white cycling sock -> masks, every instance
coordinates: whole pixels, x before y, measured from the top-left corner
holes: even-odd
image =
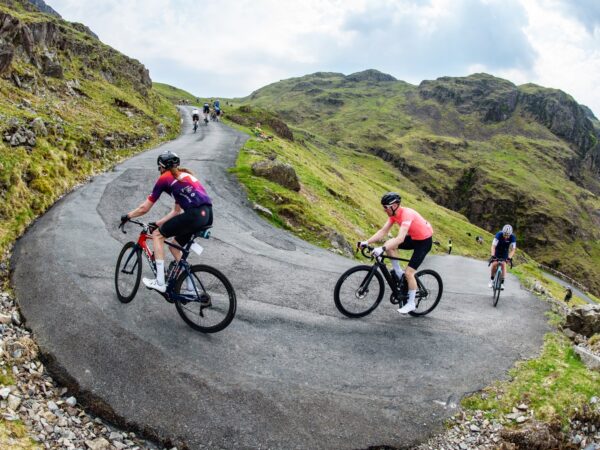
[[[194,291],[195,287],[191,277],[189,276],[188,276],[185,281],[186,281],[186,290],[190,291]]]
[[[404,273],[404,272],[400,266],[398,261],[396,260],[392,260],[392,265],[394,270],[398,276],[399,277],[401,278]]]
[[[157,275],[156,277],[158,284],[163,285],[165,284],[164,262],[164,261],[165,260],[156,260],[155,263],[156,263],[156,267]]]
[[[408,303],[410,303],[415,304],[416,290],[409,290],[408,293]]]

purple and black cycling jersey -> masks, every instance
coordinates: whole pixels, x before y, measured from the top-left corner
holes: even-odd
[[[174,178],[170,171],[165,171],[159,178],[154,187],[152,192],[148,198],[153,204],[157,201],[162,193],[164,192],[172,196],[177,204],[185,211],[191,208],[197,208],[206,205],[212,205],[211,200],[202,184],[193,175],[183,172],[179,172],[178,179]]]

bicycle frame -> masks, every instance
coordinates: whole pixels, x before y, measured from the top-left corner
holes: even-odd
[[[362,294],[364,289],[368,287],[376,271],[380,270],[391,289],[396,295],[400,296],[401,292],[398,292],[400,288],[400,280],[397,280],[388,269],[384,261],[386,259],[408,262],[410,260],[408,259],[392,257],[387,255],[382,255],[375,258],[375,262],[371,270],[361,285],[360,292]],[[365,254],[366,249],[362,249],[363,256],[373,259],[374,256]]]
[[[167,245],[176,249],[182,252],[181,258],[168,274],[168,278],[166,279],[167,289],[165,293],[158,292],[168,300],[176,300],[184,302],[197,300],[200,296],[196,282],[200,283],[200,287],[205,293],[205,289],[200,279],[191,277],[190,265],[186,262],[190,253],[190,249],[194,242],[195,236],[184,246],[181,246],[172,242],[164,241]],[[157,273],[154,253],[149,247],[147,243],[147,239],[152,239],[148,226],[138,221],[130,220],[130,222],[143,226],[136,244],[135,251],[142,251],[154,275],[154,277]],[[196,296],[181,294],[174,292],[176,282],[183,269],[192,282]],[[132,252],[129,256],[124,266],[125,268],[135,253],[136,252]]]

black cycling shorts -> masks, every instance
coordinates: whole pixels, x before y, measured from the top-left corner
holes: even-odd
[[[399,245],[398,249],[409,250],[414,250],[409,262],[407,265],[415,270],[417,270],[422,263],[426,255],[428,254],[432,247],[432,237],[422,240],[414,240],[409,236],[407,235],[403,243]]]
[[[196,232],[207,226],[212,225],[213,220],[212,205],[205,205],[197,208],[191,208],[172,218],[160,226],[159,230],[162,236],[166,238],[175,236],[175,239],[179,245],[184,246],[190,240],[192,235]]]
[[[200,119],[198,114],[193,114],[193,121],[199,121],[199,119]]]
[[[209,107],[203,107],[203,112],[207,114],[209,113]]]

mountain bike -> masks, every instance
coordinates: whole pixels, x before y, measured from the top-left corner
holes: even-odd
[[[499,300],[501,290],[504,290],[503,286],[502,271],[502,265],[508,261],[509,261],[512,269],[513,265],[512,260],[504,258],[491,257],[488,263],[488,267],[489,266],[496,261],[498,262],[496,272],[492,283],[493,293],[493,306],[496,307]]]
[[[181,260],[172,262],[166,272],[166,293],[160,293],[169,303],[174,303],[177,311],[186,324],[195,330],[206,333],[212,333],[220,331],[227,327],[234,318],[237,304],[235,291],[227,278],[215,268],[205,265],[191,265],[186,261],[191,251],[201,254],[203,248],[193,241],[199,237],[207,239],[211,236],[208,226],[194,234],[188,243],[183,246],[165,240],[166,244],[181,251]],[[115,272],[115,286],[118,299],[124,304],[132,301],[139,288],[142,270],[142,254],[156,277],[156,267],[154,254],[147,244],[147,240],[152,238],[151,234],[156,227],[151,224],[147,224],[130,219],[129,222],[142,227],[137,242],[130,241],[124,245],[118,257]],[[118,227],[126,234],[125,223]]]
[[[401,307],[405,305],[408,300],[408,284],[404,275],[399,279],[395,272],[390,272],[385,263],[386,259],[409,262],[409,259],[397,258],[385,255],[374,257],[371,253],[374,248],[369,246],[362,249],[361,253],[366,257],[375,261],[373,265],[359,265],[348,270],[337,281],[334,291],[334,302],[338,310],[347,317],[358,318],[366,316],[375,310],[381,301],[385,292],[384,277],[391,289],[390,302]],[[417,290],[415,298],[417,309],[409,313],[413,316],[423,316],[433,311],[440,301],[443,290],[442,279],[438,273],[431,269],[419,270],[415,275],[417,283]]]

